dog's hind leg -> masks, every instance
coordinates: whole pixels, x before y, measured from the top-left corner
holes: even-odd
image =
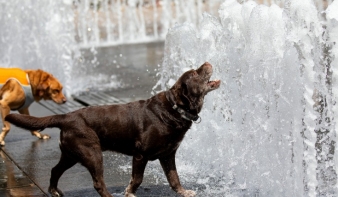
[[[92,177],[94,187],[101,197],[112,197],[112,196],[108,191],[104,182],[103,173],[103,164],[102,151],[99,142],[91,143],[92,139],[86,141],[86,143],[84,139],[81,140],[84,140],[80,143],[85,145],[80,145],[78,150],[76,150],[80,156],[80,162],[83,166],[87,168],[90,173]]]
[[[132,197],[136,196],[134,194],[142,182],[143,180],[144,171],[147,164],[148,160],[147,160],[141,156],[135,156],[133,157],[132,170],[132,177],[128,186],[125,191],[125,197]]]
[[[62,153],[61,156],[59,163],[53,168],[51,172],[50,185],[48,190],[50,194],[54,197],[59,197],[63,196],[63,194],[61,190],[57,188],[58,183],[59,179],[66,170],[67,170],[76,164],[77,162],[77,161],[73,159],[75,158],[67,157],[66,154]]]
[[[50,137],[49,135],[45,134],[41,134],[40,132],[36,131],[31,131],[31,134],[37,137],[37,138],[44,139],[49,139]],[[30,115],[29,112],[28,107],[23,109],[18,110],[20,114],[23,114]]]

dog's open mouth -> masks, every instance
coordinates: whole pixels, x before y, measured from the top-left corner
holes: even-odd
[[[207,84],[211,89],[215,89],[219,87],[220,86],[220,82],[222,81],[219,80],[215,80],[211,81],[208,81]]]

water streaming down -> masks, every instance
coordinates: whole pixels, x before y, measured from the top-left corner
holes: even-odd
[[[272,4],[271,6],[259,5],[252,1],[241,4],[234,0],[224,1],[220,7],[218,17],[205,13],[198,29],[189,23],[177,25],[169,30],[165,43],[165,56],[157,88],[168,89],[183,71],[194,68],[207,61],[214,65],[214,78],[222,80],[221,88],[208,94],[201,114],[202,122],[194,125],[188,133],[178,152],[178,169],[185,174],[183,181],[194,182],[207,186],[201,195],[210,196],[256,196],[337,196],[337,155],[336,151],[337,131],[336,121],[337,113],[337,59],[338,1],[332,2],[322,16],[313,2],[309,0],[299,1],[295,0],[285,1],[284,8]]]
[[[201,13],[206,11],[212,14],[216,14],[218,6],[222,0],[205,1],[201,0],[163,0],[159,1],[155,0],[107,0],[103,1],[97,0],[86,0],[82,1],[74,1],[75,22],[78,46],[82,47],[105,46],[111,46],[128,43],[151,42],[164,39],[166,35],[168,28],[172,27],[175,23],[181,23],[185,21],[190,22],[197,25],[202,17]],[[188,7],[191,9],[186,9]]]
[[[335,118],[338,111],[336,103],[338,95],[337,57],[338,27],[338,1],[333,1],[322,16],[311,0],[278,1],[285,7],[258,5],[252,1],[241,4],[233,0],[227,0],[218,8],[218,14],[210,8],[220,5],[214,1],[208,1],[207,9],[200,8],[203,1],[174,1],[176,6],[172,7],[169,0],[162,1],[164,6],[156,12],[145,13],[145,9],[136,4],[128,10],[124,1],[109,1],[117,4],[108,4],[108,1],[98,1],[85,0],[73,5],[73,1],[46,1],[42,0],[32,1],[13,0],[0,2],[1,40],[0,55],[0,63],[5,66],[19,65],[24,68],[40,68],[53,72],[65,85],[68,96],[80,90],[90,82],[96,84],[90,77],[81,72],[94,70],[99,62],[94,59],[84,63],[78,47],[101,46],[119,44],[132,41],[146,41],[164,38],[167,29],[176,23],[180,23],[170,29],[165,41],[165,55],[159,82],[156,90],[169,88],[182,72],[197,66],[207,60],[214,65],[214,77],[222,80],[221,88],[207,96],[204,108],[201,115],[202,123],[193,125],[178,152],[178,168],[184,184],[197,183],[206,186],[205,190],[198,192],[202,196],[244,196],[300,196],[337,195],[337,181],[336,166],[338,162],[336,151],[337,126]],[[121,12],[107,11],[122,5],[125,11]],[[184,7],[195,7],[196,12],[192,13]],[[158,23],[146,23],[148,16]],[[102,3],[95,13],[93,9],[98,2]],[[200,13],[207,11],[202,17],[196,17],[195,13]],[[155,9],[153,0],[149,9]],[[133,18],[131,23],[122,20]],[[163,172],[158,169],[158,174],[163,177]],[[155,172],[149,172],[150,177]],[[91,52],[96,53],[93,47]]]

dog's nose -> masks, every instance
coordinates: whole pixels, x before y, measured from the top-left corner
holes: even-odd
[[[209,62],[205,62],[204,65],[207,66],[212,67],[212,66]]]
[[[63,98],[62,101],[64,103],[66,103],[67,99],[65,98]]]

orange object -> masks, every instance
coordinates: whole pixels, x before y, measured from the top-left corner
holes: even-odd
[[[27,73],[23,70],[19,68],[0,68],[0,84],[4,84],[7,80],[11,78],[15,78],[17,80],[23,85],[30,85]]]

